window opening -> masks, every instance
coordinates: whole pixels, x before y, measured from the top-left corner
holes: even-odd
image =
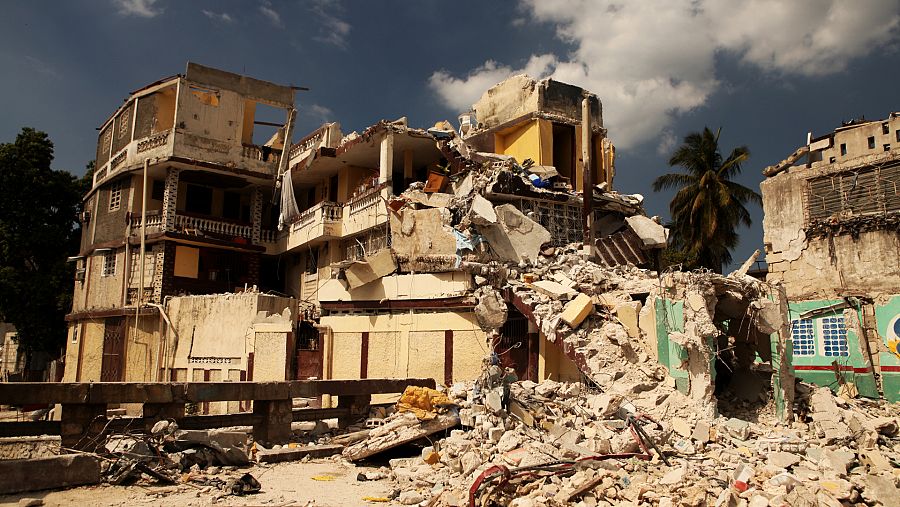
[[[116,268],[116,251],[108,251],[104,253],[104,261],[102,273],[102,277],[108,277],[115,276]]]
[[[819,320],[820,333],[822,344],[823,355],[827,357],[844,357],[849,356],[849,349],[846,326],[843,315],[842,316],[828,317]]]
[[[109,211],[114,212],[119,210],[121,206],[122,196],[122,186],[121,182],[115,182],[110,187]]]
[[[810,356],[815,355],[815,343],[813,321],[810,319],[794,319],[791,323],[791,336],[793,344],[793,356]]]

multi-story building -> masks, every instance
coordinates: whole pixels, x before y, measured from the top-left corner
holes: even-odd
[[[568,84],[517,76],[493,87],[461,119],[460,130],[443,121],[428,129],[411,128],[405,119],[379,122],[360,133],[342,134],[339,124],[329,123],[291,144],[293,89],[188,63],[187,74],[162,80],[133,93],[101,129],[94,186],[88,195],[65,372],[67,380],[223,380],[295,378],[433,377],[443,383],[476,377],[492,347],[504,351],[503,360],[524,378],[578,378],[579,370],[513,307],[496,336],[484,329],[477,312],[479,283],[473,268],[486,262],[520,262],[523,252],[584,241],[584,195],[590,196],[593,254],[604,264],[653,265],[665,241],[648,242],[629,220],[638,217],[662,230],[643,215],[640,198],[612,193],[614,149],[603,126],[600,101],[595,95]],[[475,199],[484,212],[529,227],[510,244],[511,233],[459,216]],[[267,141],[256,136],[254,114],[262,105],[281,108],[287,119]],[[290,297],[269,296],[243,290],[253,286]]]
[[[893,113],[882,121],[853,120],[825,136],[812,138],[787,159],[764,170],[765,179],[761,184],[764,212],[764,237],[768,267],[767,282],[782,282],[790,302],[794,367],[797,377],[822,385],[854,384],[860,394],[873,397],[883,396],[892,401],[900,400],[900,243],[900,113]]]

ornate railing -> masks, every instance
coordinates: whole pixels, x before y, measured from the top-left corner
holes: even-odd
[[[352,215],[371,207],[375,205],[382,199],[380,190],[385,186],[382,184],[373,187],[367,190],[360,195],[354,198],[349,202],[350,214]]]
[[[306,137],[302,139],[297,143],[293,145],[289,151],[289,158],[293,159],[301,153],[311,148],[320,142],[324,138],[325,128],[319,128]]]
[[[110,170],[114,170],[123,163],[124,163],[127,157],[127,149],[124,149],[118,153],[111,161],[109,166]]]
[[[149,229],[154,228],[162,228],[163,224],[163,216],[157,211],[147,214],[147,223],[146,227]],[[130,224],[133,230],[142,227],[142,217],[140,213],[133,213],[130,218]]]
[[[260,242],[265,243],[277,243],[278,231],[274,230],[264,229],[260,229]]]
[[[194,217],[182,215],[175,215],[175,225],[177,230],[189,233],[193,231],[197,231],[216,234],[226,236],[237,236],[247,238],[251,238],[252,230],[252,226],[233,223],[210,219]]]
[[[141,153],[163,145],[167,144],[171,130],[170,129],[147,137],[137,142],[136,152]]]
[[[241,156],[248,159],[262,161],[269,163],[277,164],[280,157],[280,150],[274,149],[265,149],[261,146],[243,144],[242,147]]]

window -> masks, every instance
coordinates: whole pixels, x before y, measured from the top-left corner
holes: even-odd
[[[888,152],[886,151],[890,151],[890,144],[884,144],[883,147],[883,151]]]
[[[832,164],[836,162],[836,157],[833,157],[833,156],[829,158],[829,163],[833,163]]]
[[[115,276],[116,270],[116,253],[113,249],[104,253],[104,261],[102,273],[102,277],[108,277]]]
[[[875,140],[874,136],[870,136],[867,140],[868,142],[868,148],[870,149],[874,149],[875,147]]]
[[[121,206],[122,196],[122,186],[121,182],[117,182],[110,185],[109,202],[109,211],[114,212],[119,210]]]
[[[841,156],[846,156],[847,152],[846,144],[844,143],[843,142],[840,146],[840,152]]]
[[[791,324],[791,336],[793,344],[793,356],[810,356],[815,355],[815,341],[813,323],[812,319],[794,319]]]
[[[896,130],[895,133],[896,141],[899,142],[900,142],[900,130]]]
[[[882,134],[886,135],[889,134],[889,125],[886,121],[885,123],[882,123]]]
[[[888,165],[883,167],[866,167],[808,180],[805,198],[807,209],[806,217],[809,223],[834,218],[845,219],[862,215],[890,213],[900,211],[900,165]]]
[[[819,324],[823,355],[827,357],[844,357],[849,356],[849,349],[847,336],[847,332],[843,316],[835,316],[819,319]]]

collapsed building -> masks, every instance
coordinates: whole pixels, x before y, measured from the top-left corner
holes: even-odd
[[[592,93],[566,83],[515,76],[487,90],[456,128],[444,121],[424,130],[410,127],[406,118],[381,122],[345,136],[338,123],[327,123],[293,144],[294,89],[189,63],[185,75],[163,79],[131,94],[100,130],[94,185],[85,198],[82,251],[73,259],[78,265],[63,379],[69,381],[199,381],[431,377],[444,386],[479,376],[486,358],[494,357],[523,380],[612,382],[602,345],[622,341],[626,361],[651,358],[666,370],[647,374],[700,401],[706,413],[716,413],[715,391],[740,386],[749,401],[773,392],[783,415],[792,391],[778,294],[741,271],[729,277],[700,273],[660,273],[658,261],[669,231],[644,213],[641,196],[618,193],[614,187],[615,149],[604,128],[601,101]],[[265,106],[285,116],[284,124],[254,119]],[[223,404],[201,409],[216,412],[247,409]]]
[[[854,120],[824,136],[813,138],[782,162],[768,167],[763,172],[766,178],[761,185],[764,213],[764,238],[768,268],[767,280],[781,282],[790,304],[792,363],[799,378],[825,386],[846,387],[865,396],[900,401],[900,266],[898,226],[900,213],[900,114],[893,113],[882,121]]]

